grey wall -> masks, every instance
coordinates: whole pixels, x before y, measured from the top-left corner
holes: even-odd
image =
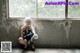
[[[39,36],[39,39],[36,41],[35,42],[36,47],[80,47],[80,40],[79,42],[80,38],[80,21],[79,20],[75,21],[77,20],[72,21],[72,25],[71,23],[72,27],[70,29],[69,39],[69,43],[67,42],[66,35],[65,31],[63,26],[62,25],[60,29],[58,29],[54,23],[52,22],[54,21],[44,20],[36,20],[34,26],[35,24],[36,31]],[[1,2],[4,0],[0,0],[0,41],[12,41],[13,45],[12,43],[13,47],[18,47],[21,45],[18,43],[18,39],[20,35],[20,29],[19,31],[21,24],[22,26],[22,19],[6,19],[6,15],[4,19],[3,18],[3,14],[2,16],[3,11],[2,13],[2,7],[3,3]]]

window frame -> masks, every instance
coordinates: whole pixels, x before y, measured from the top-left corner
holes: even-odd
[[[65,19],[74,20],[80,20],[80,17],[79,19],[77,18],[68,18],[68,5],[65,5],[65,18],[45,18],[47,19],[43,18],[38,18],[38,0],[36,0],[36,16],[33,18],[31,19],[43,20],[67,20]],[[7,15],[8,17],[6,18],[11,19],[24,19],[26,17],[10,17],[9,14],[9,0],[6,0],[7,11]],[[68,2],[68,0],[64,0],[66,1],[67,4]]]

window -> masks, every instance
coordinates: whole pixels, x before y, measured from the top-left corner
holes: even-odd
[[[55,1],[51,0],[9,0],[9,16],[12,17],[27,17],[40,18],[79,18],[80,12],[79,14],[80,10],[80,5],[71,5],[65,6],[67,5],[54,5],[50,6],[52,5],[48,6],[50,5],[45,5],[46,2],[52,2],[50,1],[57,2],[62,1],[67,2],[65,1],[71,2],[69,1],[74,2],[80,2],[79,0],[75,1],[77,0],[53,0]]]
[[[80,5],[69,5],[68,10],[68,18],[80,18]],[[74,2],[79,2],[80,4],[80,0],[75,1],[77,0],[68,0]]]
[[[31,17],[44,18],[65,18],[65,5],[59,5],[49,6],[45,5],[45,3],[46,1],[50,2],[48,1],[53,1],[53,0],[13,0],[9,0],[9,16],[12,17],[24,17],[28,16]],[[55,1],[54,2],[62,1],[66,1],[64,0],[54,0]]]
[[[55,1],[51,0],[38,0],[38,17],[41,18],[65,18],[65,5],[45,5],[46,2],[49,2],[53,1],[53,2],[66,1],[64,0],[53,0]]]
[[[26,17],[24,16],[31,17],[36,17],[36,1],[34,0],[9,0],[9,16],[12,17]]]

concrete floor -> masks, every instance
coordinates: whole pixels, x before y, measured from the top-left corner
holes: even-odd
[[[10,52],[11,53],[80,53],[80,49],[37,49],[34,51],[24,51],[21,49],[13,49],[12,52]],[[10,53],[9,52],[4,52],[7,53]],[[0,52],[1,53],[5,53],[3,52]]]

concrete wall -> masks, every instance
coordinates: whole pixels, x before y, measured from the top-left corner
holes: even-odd
[[[58,29],[54,23],[52,22],[54,21],[44,20],[36,20],[34,26],[35,24],[36,31],[39,36],[39,38],[35,43],[36,47],[80,47],[80,40],[79,42],[80,38],[80,21],[79,20],[75,21],[76,20],[72,21],[72,25],[71,23],[72,26],[70,30],[69,39],[69,45],[66,38],[66,34],[63,26],[62,25],[60,29]],[[2,8],[3,3],[1,2],[4,0],[0,0],[0,41],[12,41],[13,45],[12,43],[13,47],[19,47],[20,46],[18,42],[18,38],[20,34],[20,30],[19,30],[22,23],[22,19],[5,19],[7,18],[5,15],[4,19],[2,13],[3,13]]]

